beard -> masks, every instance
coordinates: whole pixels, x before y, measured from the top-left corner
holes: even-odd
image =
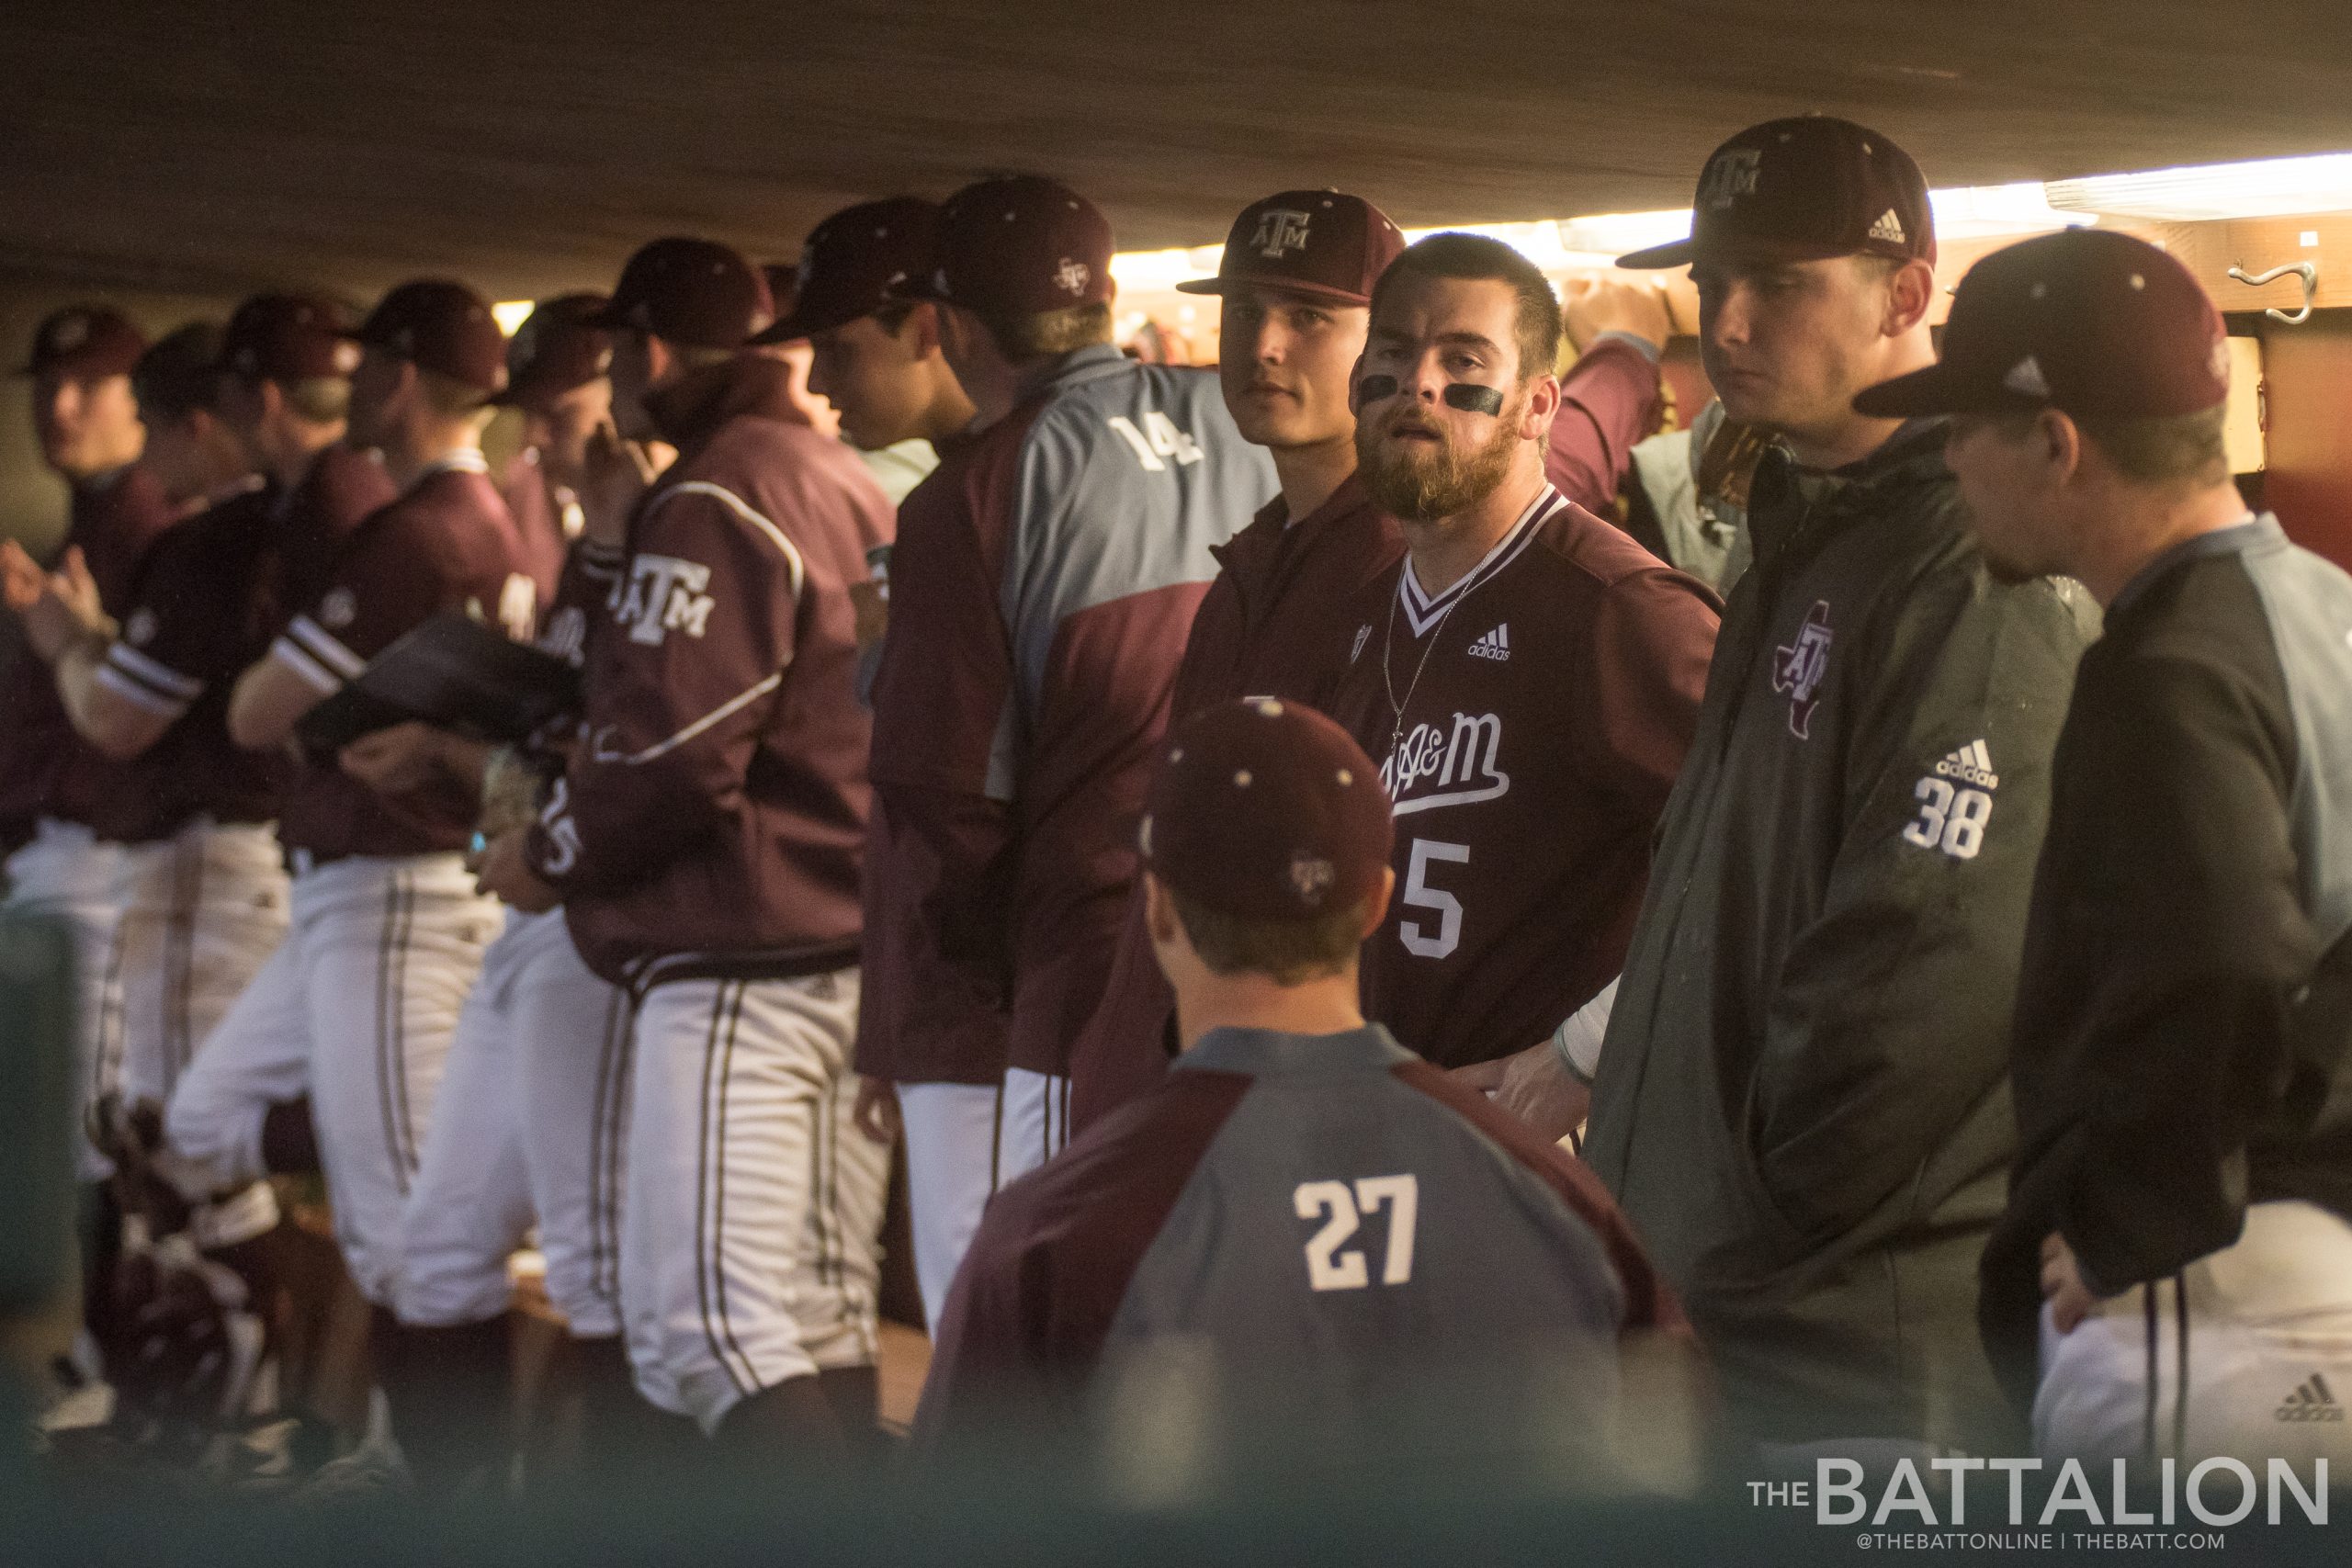
[[[1515,398],[1504,410],[1490,438],[1475,445],[1455,443],[1440,426],[1436,444],[1392,439],[1387,433],[1396,420],[1411,415],[1430,425],[1437,421],[1413,408],[1400,409],[1383,420],[1360,420],[1355,435],[1360,470],[1367,493],[1383,509],[1401,522],[1427,524],[1464,512],[1493,492],[1507,478],[1521,440],[1514,430],[1524,401]]]

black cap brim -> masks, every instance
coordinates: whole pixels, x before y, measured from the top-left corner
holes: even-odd
[[[1996,384],[1989,388],[1948,359],[1865,389],[1851,400],[1856,412],[1871,418],[1906,418],[1970,413],[2002,413],[2030,411],[2044,406],[2043,400],[2025,396]]]
[[[1172,287],[1176,292],[1200,296],[1222,296],[1239,287],[1258,287],[1335,304],[1363,307],[1370,305],[1369,296],[1325,285],[1283,277],[1227,276],[1219,276],[1178,283]]]
[[[779,344],[809,338],[820,333],[831,331],[874,312],[870,310],[862,311],[791,312],[747,340],[750,345],[760,346]],[[877,301],[876,309],[890,300]]]
[[[1613,265],[1622,270],[1658,270],[1690,265],[1695,258],[1695,240],[1687,238],[1619,256]]]

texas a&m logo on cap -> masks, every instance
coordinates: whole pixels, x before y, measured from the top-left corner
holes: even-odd
[[[1307,243],[1311,214],[1304,211],[1283,209],[1270,209],[1261,212],[1250,245],[1266,258],[1278,260],[1290,251],[1304,249]]]
[[[1760,148],[1733,148],[1719,153],[1711,163],[1702,178],[1698,196],[1699,206],[1718,209],[1729,207],[1736,199],[1756,194],[1762,154]]]
[[[1083,296],[1091,276],[1091,271],[1085,263],[1063,256],[1054,275],[1057,286],[1074,296]]]

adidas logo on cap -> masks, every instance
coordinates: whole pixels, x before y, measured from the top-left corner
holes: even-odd
[[[1998,778],[1992,766],[1986,743],[1981,739],[1941,759],[1934,767],[1935,773],[1975,784],[1988,790],[1997,788]]]
[[[2344,1408],[2335,1401],[2323,1375],[2315,1372],[2288,1396],[2276,1412],[2276,1420],[2282,1423],[2340,1423],[2346,1420]]]
[[[1498,661],[1507,661],[1510,657],[1508,625],[1504,623],[1495,627],[1475,641],[1467,650],[1471,656]]]
[[[1907,243],[1907,237],[1897,213],[1891,207],[1874,221],[1868,231],[1869,239],[1898,244]]]

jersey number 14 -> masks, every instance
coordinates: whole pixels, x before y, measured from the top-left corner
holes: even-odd
[[[1344,1245],[1357,1233],[1364,1218],[1385,1207],[1388,1215],[1387,1235],[1380,1281],[1384,1285],[1406,1284],[1411,1277],[1418,1209],[1418,1182],[1412,1174],[1357,1179],[1354,1182],[1323,1180],[1302,1183],[1294,1191],[1294,1206],[1298,1218],[1324,1222],[1304,1247],[1310,1286],[1316,1292],[1364,1289],[1371,1280],[1363,1249]]]

